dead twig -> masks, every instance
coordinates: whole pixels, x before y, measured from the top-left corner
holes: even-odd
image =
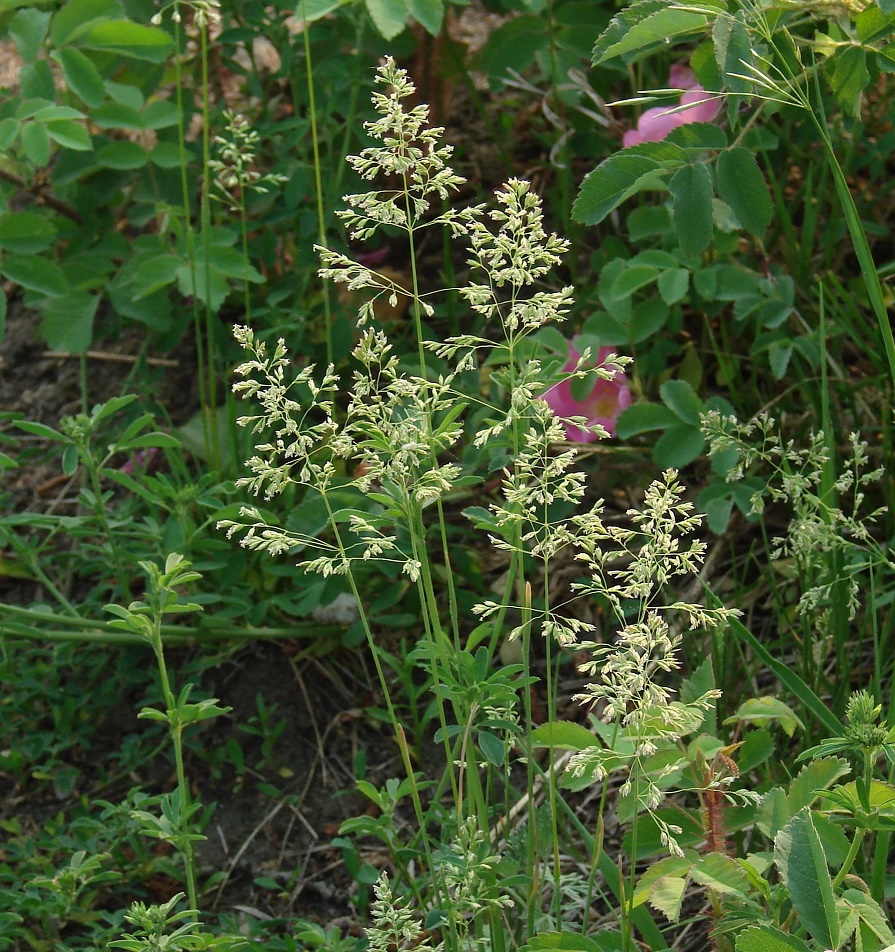
[[[83,354],[61,351],[44,351],[41,356],[45,358],[73,359],[85,356],[91,359],[134,364],[141,358],[132,355],[89,350]],[[179,361],[174,359],[144,357],[148,366],[154,366],[174,368],[179,367]]]
[[[21,191],[31,194],[37,203],[48,207],[78,224],[82,224],[83,220],[76,210],[64,202],[56,198],[48,192],[46,185],[40,181],[36,181],[29,186],[21,177],[5,169],[0,169],[0,178],[16,187]]]

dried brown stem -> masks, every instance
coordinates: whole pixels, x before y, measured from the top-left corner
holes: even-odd
[[[50,194],[45,184],[39,181],[33,183],[29,185],[19,175],[0,168],[0,178],[16,187],[21,191],[31,194],[38,204],[43,204],[78,224],[82,224],[82,219],[78,212],[69,205]]]

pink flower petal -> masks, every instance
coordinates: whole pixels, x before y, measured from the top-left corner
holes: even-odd
[[[626,132],[623,137],[623,147],[628,147],[646,142],[655,142],[663,140],[677,127],[694,122],[711,122],[716,120],[721,104],[698,83],[692,70],[676,63],[671,69],[669,83],[670,87],[684,89],[679,105],[649,108],[640,117],[636,128]]]
[[[672,112],[675,107],[656,107],[646,110],[639,119],[637,129],[642,141],[647,142],[661,141],[674,129],[690,120],[682,112]]]
[[[694,122],[713,122],[719,113],[720,103],[717,99],[712,99],[698,83],[693,89],[683,93],[681,100],[681,105],[690,107],[677,114],[684,117],[682,124]]]
[[[681,64],[673,64],[670,69],[669,82],[669,87],[686,90],[694,87],[697,83],[694,71],[688,66]]]
[[[598,379],[589,394],[582,400],[577,400],[572,396],[570,379],[563,380],[547,390],[543,395],[543,399],[558,417],[584,416],[589,426],[602,425],[610,436],[614,436],[617,417],[630,404],[632,399],[626,376],[618,371],[611,380]],[[574,442],[585,443],[593,442],[599,438],[597,433],[571,424],[565,424],[566,439]],[[574,341],[569,344],[569,359],[563,369],[563,373],[572,373],[576,368],[580,355],[574,346]],[[593,367],[601,367],[614,350],[608,347],[602,347],[593,361]]]

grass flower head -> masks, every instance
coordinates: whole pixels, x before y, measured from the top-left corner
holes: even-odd
[[[631,404],[632,397],[627,378],[623,372],[606,367],[607,360],[615,354],[611,347],[602,347],[596,354],[592,367],[603,370],[595,381],[589,393],[583,399],[576,399],[572,391],[573,375],[550,387],[543,395],[543,399],[559,418],[584,418],[587,426],[581,427],[570,422],[565,424],[565,433],[568,440],[579,443],[588,443],[598,440],[604,430],[610,436],[614,436],[616,421],[621,412]],[[580,369],[581,357],[573,342],[569,343],[569,358],[563,369],[564,373],[571,374]]]

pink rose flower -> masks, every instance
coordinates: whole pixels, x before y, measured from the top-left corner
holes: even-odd
[[[636,129],[628,130],[623,137],[623,147],[628,147],[647,142],[661,141],[677,127],[694,122],[713,122],[717,116],[720,106],[719,101],[710,97],[696,79],[692,70],[688,67],[676,64],[670,68],[669,87],[684,90],[678,106],[655,107],[648,109],[639,117]]]
[[[597,379],[590,393],[583,400],[576,400],[571,393],[571,379],[562,380],[544,392],[543,399],[558,417],[584,417],[589,427],[601,424],[610,435],[614,437],[616,420],[621,412],[631,404],[632,396],[625,374],[619,371],[610,379]],[[594,442],[599,438],[596,432],[566,423],[565,430],[567,440],[582,443]],[[572,373],[577,367],[580,355],[572,341],[569,345],[569,358],[563,369],[563,373]],[[609,347],[601,347],[592,366],[600,368],[615,351]]]

